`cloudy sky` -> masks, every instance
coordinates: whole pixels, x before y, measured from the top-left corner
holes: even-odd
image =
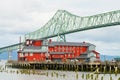
[[[120,10],[120,1],[118,0],[0,0],[0,41],[0,47],[1,47],[13,44],[19,42],[19,38],[21,35],[23,39],[24,34],[34,31],[38,29],[44,25],[55,13],[56,11],[60,9],[69,11],[70,12],[73,14],[80,16],[84,16],[93,15],[106,12],[117,10]],[[120,35],[119,37],[120,30],[120,26],[114,26],[110,27],[91,30],[80,32],[75,33],[67,35],[67,41],[71,41],[80,42],[84,41],[92,43],[96,45],[96,50],[102,54],[115,55],[119,55],[120,57]]]

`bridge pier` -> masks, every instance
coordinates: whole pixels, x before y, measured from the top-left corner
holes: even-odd
[[[8,60],[9,62],[12,58],[12,52],[9,48],[8,50]]]

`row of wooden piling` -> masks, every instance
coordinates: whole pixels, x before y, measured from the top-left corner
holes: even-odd
[[[35,69],[44,69],[44,70],[49,69],[50,65],[49,63],[49,65],[47,64],[45,65],[44,63],[44,66],[43,65],[42,63],[40,68],[40,63],[39,66],[37,62],[37,66],[34,62],[34,64],[15,64],[11,65],[11,67],[18,68],[23,68],[25,69],[15,70],[17,71],[13,70],[8,71],[6,68],[6,67],[2,69],[0,69],[0,72],[14,73],[19,74],[24,74],[28,75],[29,73],[29,75],[33,74],[34,76],[34,74],[39,75],[47,75],[45,76],[51,75],[51,77],[55,77],[55,75],[58,79],[58,75],[60,78],[61,76],[59,73],[60,72],[54,72],[54,71],[50,73],[52,74],[50,74],[47,72],[41,74],[41,71],[40,73],[36,73],[35,70]],[[98,75],[100,74],[96,74],[90,73],[86,74],[82,73],[80,76],[77,71],[79,71],[76,69],[79,69],[78,65],[76,66],[75,64],[74,66],[76,73],[75,74],[76,80],[83,79],[90,80],[88,79],[93,80],[99,80],[97,79],[101,80],[105,80],[104,76],[105,78],[105,75],[101,76]],[[114,80],[113,77],[113,75],[112,77],[110,73],[110,77],[109,75],[108,80]],[[52,65],[50,69],[53,69],[51,68],[56,67],[55,64],[52,64],[53,66]],[[67,68],[66,64],[63,64],[65,67],[64,66],[65,70],[70,70],[65,68]],[[62,77],[65,78],[66,75],[64,74],[62,74]],[[120,80],[120,76],[118,79],[114,79],[116,80]],[[54,68],[58,70],[58,66],[57,68]],[[84,69],[84,65],[82,65],[83,67]],[[116,74],[115,74],[116,76],[118,75]],[[73,64],[68,64],[71,65]],[[100,66],[95,66],[98,67]],[[44,67],[43,68],[42,67],[42,66]],[[105,66],[104,67],[105,69]]]
[[[77,64],[71,63],[73,64],[69,63],[14,63],[11,65],[9,66],[15,68],[30,69],[34,69],[49,70],[56,70],[71,71],[82,71],[86,72],[85,71],[87,72],[92,71],[90,72],[94,72],[97,71],[95,72],[106,73],[120,73],[120,67],[118,66],[112,65],[98,64]]]

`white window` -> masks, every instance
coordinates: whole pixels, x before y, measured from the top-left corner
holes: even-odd
[[[37,58],[33,58],[34,62],[36,59]]]
[[[67,55],[70,57],[70,54]]]
[[[30,41],[30,44],[32,44],[32,41]]]
[[[90,62],[96,61],[96,58],[95,57],[91,57],[90,60]]]
[[[30,56],[33,56],[33,53],[30,53]]]
[[[21,53],[19,53],[20,58],[21,57]]]
[[[23,53],[19,53],[19,55],[20,57],[24,57]]]
[[[58,52],[60,52],[60,48],[61,49],[59,45],[58,50]]]
[[[74,57],[74,55],[71,56]]]
[[[89,48],[89,51],[95,50],[95,46],[94,45],[90,45],[92,46],[89,46],[88,50]]]
[[[69,51],[71,52],[71,47],[69,47]]]
[[[62,46],[62,50],[64,53],[64,46]]]
[[[65,53],[65,58],[67,56]]]
[[[25,61],[27,61],[27,58],[25,58]]]
[[[68,52],[68,46],[66,46],[66,52]]]
[[[26,45],[29,45],[29,41],[26,41]]]
[[[45,56],[48,57],[51,55],[49,53],[45,53]]]
[[[41,53],[41,56],[43,56],[43,53]]]
[[[49,44],[48,43],[48,40],[44,40],[43,43],[45,45]]]
[[[25,53],[25,56],[28,56],[28,53]]]

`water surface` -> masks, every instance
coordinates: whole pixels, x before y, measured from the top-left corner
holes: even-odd
[[[3,61],[1,64],[0,62],[0,66],[2,66],[1,69],[2,72],[0,72],[0,80],[98,80],[102,80],[101,78],[103,77],[103,80],[114,80],[118,80],[118,79],[120,76],[120,74],[114,75],[116,74],[110,74],[112,75],[108,74],[95,74],[88,72],[78,72],[68,71],[64,71],[48,70],[28,70],[16,69],[8,68],[4,69],[6,68],[2,65],[4,65]],[[92,79],[92,75],[93,75],[93,79]],[[109,78],[111,77],[112,79]]]

